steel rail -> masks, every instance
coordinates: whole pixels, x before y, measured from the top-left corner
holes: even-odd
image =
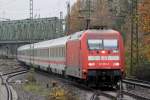
[[[145,96],[140,96],[136,94],[126,91],[123,90],[122,93],[126,95],[128,95],[138,100],[150,100],[150,98],[144,97]]]
[[[150,89],[150,83],[146,81],[136,79],[128,78],[127,78],[123,80],[122,79],[122,83],[128,84],[141,87],[143,88]],[[138,94],[133,93],[123,90],[122,89],[122,93],[126,95],[128,95],[136,99],[143,100],[150,100],[148,97],[145,97],[141,95],[136,95]]]
[[[18,73],[24,71],[29,71],[25,69],[22,70],[16,71],[15,71],[7,73],[2,74],[2,76],[4,76],[17,73],[18,71]]]
[[[0,75],[1,80],[3,85],[5,86],[7,94],[7,100],[12,100],[10,99],[11,95],[10,97],[10,92],[8,84],[6,82],[5,83],[3,78],[2,75]]]
[[[133,80],[132,80],[125,79],[121,81],[124,82],[122,83],[129,84],[142,87],[145,88],[150,89],[150,84],[144,83],[145,82],[140,82]]]
[[[13,95],[10,87],[9,80],[11,78],[15,76],[23,74],[28,72],[28,70],[21,70],[19,71],[7,73],[5,75],[3,74],[2,76],[1,74],[1,78],[4,83],[4,81],[2,77],[4,75],[4,76],[8,75],[8,77],[6,79],[4,84],[6,88],[7,94],[7,100],[13,100]],[[12,74],[12,75],[11,76],[11,74]]]
[[[142,80],[130,78],[128,77],[126,78],[125,79],[125,80],[129,80],[139,82],[147,84],[150,84],[150,82]]]

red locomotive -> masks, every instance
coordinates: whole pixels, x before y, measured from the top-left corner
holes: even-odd
[[[124,52],[123,40],[122,37],[119,32],[118,32],[114,30],[96,30],[92,29],[94,30],[88,30],[75,33],[69,36],[64,37],[47,41],[26,45],[19,48],[18,49],[18,60],[28,65],[34,65],[34,67],[51,72],[67,76],[74,79],[79,80],[86,83],[86,84],[103,85],[109,85],[113,86],[117,84],[118,81],[122,79],[123,76],[125,71],[125,67],[124,63],[125,59]]]

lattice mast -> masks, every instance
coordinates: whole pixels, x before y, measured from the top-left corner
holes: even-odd
[[[131,18],[132,16],[131,21],[131,60],[130,67],[131,65],[130,71],[131,75],[133,75],[133,71],[137,68],[136,67],[139,63],[139,41],[138,26],[138,0],[132,0],[132,5]]]

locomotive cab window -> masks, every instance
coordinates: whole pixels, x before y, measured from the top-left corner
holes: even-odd
[[[89,40],[88,41],[88,46],[89,50],[100,50],[104,49],[111,50],[118,49],[118,40],[116,39],[109,39],[99,40],[95,39],[91,39]]]
[[[90,50],[98,50],[103,49],[103,41],[101,40],[96,40],[92,39],[94,40],[88,40],[88,46]]]
[[[106,39],[108,40],[103,40],[104,44],[104,49],[110,49],[108,50],[112,49],[110,50],[118,49],[118,41],[115,39],[111,39],[113,40]]]

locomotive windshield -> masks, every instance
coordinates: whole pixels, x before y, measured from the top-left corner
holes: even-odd
[[[101,40],[88,40],[88,45],[90,50],[96,50],[103,49],[103,41]]]
[[[91,39],[89,40],[88,41],[88,46],[90,50],[103,50],[101,49],[113,50],[118,48],[118,41],[115,39],[107,39],[101,40],[95,39]]]
[[[118,45],[118,44],[117,40],[103,40],[104,44],[104,49],[117,49]]]

